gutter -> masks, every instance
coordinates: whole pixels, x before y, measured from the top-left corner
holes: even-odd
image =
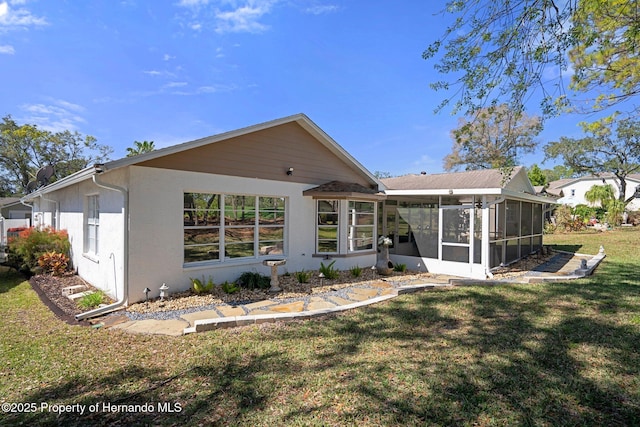
[[[75,318],[78,321],[108,313],[127,306],[128,300],[129,281],[128,279],[129,261],[128,253],[129,235],[129,194],[126,188],[107,183],[99,180],[97,176],[105,171],[104,165],[95,165],[94,173],[92,177],[93,181],[97,186],[110,190],[120,192],[123,196],[124,200],[123,215],[123,221],[124,225],[123,234],[123,277],[124,291],[122,297],[115,303],[76,315]]]

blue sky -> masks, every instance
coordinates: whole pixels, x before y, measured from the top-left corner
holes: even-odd
[[[112,159],[123,157],[134,140],[150,140],[159,148],[302,112],[306,114],[368,169],[396,174],[442,171],[442,158],[451,151],[450,133],[459,120],[446,112],[432,113],[445,94],[433,92],[428,84],[439,78],[430,62],[421,59],[422,51],[445,30],[446,18],[437,14],[444,2],[435,1],[277,0],[135,0],[0,0],[0,114],[53,131],[70,130],[93,136],[114,149]],[[562,136],[581,137],[577,116],[551,120],[539,138],[542,144]],[[542,161],[542,150],[521,160],[526,166]]]

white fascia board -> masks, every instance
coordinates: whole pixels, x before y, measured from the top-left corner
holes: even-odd
[[[557,201],[547,197],[534,195],[532,194],[522,192],[518,192],[507,190],[503,190],[501,194],[508,198],[541,203],[546,203],[557,204]]]
[[[43,195],[72,185],[86,180],[92,177],[96,172],[95,166],[91,166],[74,173],[64,178],[44,187],[22,197],[21,201],[28,201],[39,197]]]
[[[388,196],[439,196],[462,195],[499,195],[503,194],[502,188],[488,188],[486,189],[451,189],[408,190],[385,190],[385,194]]]

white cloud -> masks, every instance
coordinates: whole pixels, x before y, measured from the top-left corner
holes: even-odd
[[[0,45],[0,54],[9,54],[13,55],[15,53],[15,49],[10,45]]]
[[[165,88],[170,88],[183,87],[188,85],[188,83],[186,82],[169,82],[162,87]]]
[[[146,70],[142,73],[155,77],[164,77],[171,78],[175,77],[175,74],[171,72],[162,70]]]
[[[304,11],[308,13],[315,15],[319,15],[323,14],[336,12],[339,8],[335,5],[319,5],[315,6],[309,7]]]
[[[270,27],[258,21],[263,17],[270,12],[273,5],[273,1],[256,0],[247,2],[246,4],[228,11],[217,10],[215,15],[217,20],[215,32],[220,33],[239,32],[260,33],[265,31]]]
[[[209,2],[209,0],[181,0],[178,2],[178,6],[187,7],[197,7],[207,5]]]
[[[2,2],[0,5],[0,31],[5,30],[22,27],[40,26],[48,24],[45,18],[32,15],[27,9],[21,8],[15,9],[11,8],[7,2]],[[21,5],[23,3],[17,2],[12,2],[11,4]]]
[[[164,54],[163,59],[163,61],[167,61],[177,58],[174,56],[172,56],[168,54]]]
[[[217,33],[237,33],[241,32],[260,33],[268,30],[269,26],[261,22],[265,15],[271,13],[273,5],[283,0],[188,0],[180,0],[176,5],[187,10],[186,27],[198,32],[207,27],[213,27]]]
[[[23,120],[25,123],[34,124],[42,129],[54,132],[58,132],[67,130],[72,131],[78,131],[79,125],[86,122],[84,118],[78,114],[85,111],[84,107],[64,100],[54,100],[49,104],[23,104],[20,108],[28,115]]]

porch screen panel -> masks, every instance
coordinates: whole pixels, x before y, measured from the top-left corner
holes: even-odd
[[[508,200],[506,206],[506,238],[519,237],[520,235],[520,202],[516,201]]]
[[[403,238],[399,241],[406,244],[401,252],[395,252],[404,255],[416,256],[438,259],[439,219],[438,203],[434,202],[421,202],[403,203],[403,207],[398,209],[400,228],[399,233]]]
[[[521,230],[520,235],[523,236],[527,236],[531,235],[533,230],[532,225],[532,204],[527,202],[522,202],[521,207],[521,227],[520,225]]]
[[[532,224],[533,234],[536,235],[542,234],[543,230],[543,225],[542,204],[534,204],[532,212]]]
[[[448,243],[460,243],[469,244],[469,233],[470,209],[464,208],[462,209],[442,209],[443,217],[443,229],[442,234],[443,242]]]
[[[482,209],[476,208],[474,217],[474,248],[473,261],[476,265],[481,263],[482,249]]]

